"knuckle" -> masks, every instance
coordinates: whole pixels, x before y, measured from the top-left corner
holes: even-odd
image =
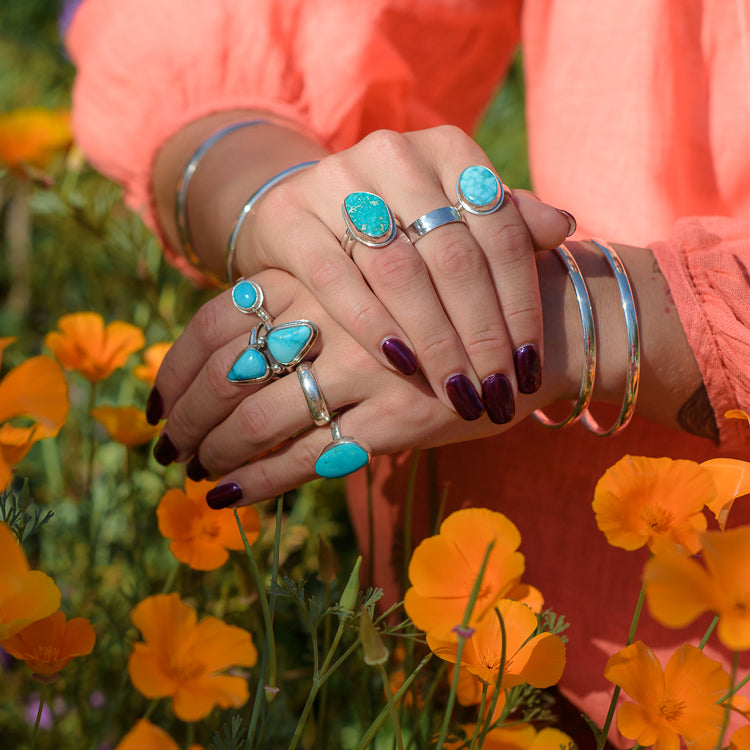
[[[478,250],[468,243],[463,233],[453,232],[445,232],[445,236],[441,237],[441,244],[435,249],[434,260],[436,269],[440,274],[451,278],[462,277],[469,273],[481,271],[484,261]]]
[[[237,410],[237,424],[236,429],[240,435],[252,435],[255,441],[260,442],[267,436],[274,422],[273,416],[270,412],[264,400],[256,399],[247,399],[240,404]]]
[[[412,286],[416,278],[420,276],[423,270],[423,263],[418,253],[406,251],[402,252],[393,250],[376,254],[373,261],[373,269],[384,285],[388,288],[396,290]]]
[[[377,304],[373,301],[361,301],[353,303],[350,309],[350,324],[353,331],[367,332],[373,330],[377,323],[379,317],[378,313]]]
[[[207,388],[213,393],[223,400],[232,401],[236,400],[237,385],[230,386],[227,376],[238,356],[241,352],[236,352],[229,357],[228,353],[220,352],[209,358],[205,366],[204,373]]]
[[[362,144],[363,149],[374,154],[378,159],[401,161],[412,151],[406,138],[401,134],[395,131],[386,129],[380,129],[371,133],[363,139]]]
[[[345,263],[341,261],[345,256],[335,257],[323,259],[314,265],[310,273],[309,281],[312,293],[319,297],[324,293],[329,290],[340,287],[345,278],[346,272]]]
[[[202,436],[193,420],[188,416],[187,412],[178,405],[169,415],[167,432],[175,445],[182,451],[189,450],[200,442]]]
[[[499,261],[505,263],[512,263],[521,259],[533,257],[533,251],[527,227],[524,223],[508,222],[495,226],[489,237],[488,247],[503,249],[498,256]]]
[[[437,330],[426,335],[422,340],[422,344],[420,348],[420,360],[426,363],[439,362],[447,357],[455,343],[454,337],[448,332],[444,330]]]
[[[497,350],[506,338],[501,328],[495,325],[489,325],[481,329],[472,332],[471,336],[464,340],[464,349],[471,360],[482,355],[486,355],[488,351]]]

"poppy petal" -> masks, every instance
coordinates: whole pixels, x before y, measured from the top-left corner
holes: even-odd
[[[610,657],[605,668],[605,678],[621,687],[624,692],[639,704],[649,708],[660,705],[665,692],[665,683],[664,674],[661,664],[651,650],[640,640],[620,650]]]
[[[181,650],[192,637],[196,626],[197,616],[194,609],[182,601],[177,593],[150,596],[140,602],[131,612],[131,620],[141,633],[145,641],[156,650],[164,654],[171,654]]]
[[[49,357],[41,355],[26,360],[5,375],[0,384],[0,422],[4,422],[13,417],[21,415],[29,416],[50,430],[49,435],[54,435],[65,422],[69,408],[69,403],[67,382],[59,365]]]
[[[718,458],[705,461],[700,465],[711,473],[717,491],[715,500],[707,505],[716,517],[722,531],[725,527],[728,514],[735,499],[746,494],[750,493],[750,462],[727,458]]]
[[[244,666],[253,666],[257,661],[257,652],[249,632],[241,628],[227,624],[215,617],[207,617],[200,622],[197,627],[193,655],[205,665],[208,671],[214,673],[233,665]]]
[[[188,722],[197,721],[203,718],[216,706],[223,708],[238,708],[248,701],[249,693],[247,680],[239,676],[220,675],[207,677],[180,686],[173,699],[173,706],[175,714],[182,720]]]
[[[134,726],[122,739],[114,750],[180,750],[178,745],[167,732],[151,723],[148,719],[139,719]]]
[[[173,696],[178,689],[179,683],[173,674],[168,670],[163,653],[158,650],[140,642],[134,644],[128,663],[128,672],[133,686],[146,697],[151,699],[169,696]]]
[[[549,687],[557,683],[562,676],[566,661],[566,650],[563,641],[557,636],[550,633],[543,633],[534,637],[513,655],[512,671],[522,677],[523,681],[534,687],[541,688]]]

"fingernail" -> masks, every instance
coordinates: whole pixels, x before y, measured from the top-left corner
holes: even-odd
[[[162,434],[154,446],[153,451],[153,455],[157,462],[163,466],[166,466],[172,463],[176,458],[178,453],[177,449],[169,437],[166,433],[162,433]]]
[[[163,413],[163,400],[159,392],[155,386],[149,394],[145,410],[146,421],[152,426],[157,424],[161,418]]]
[[[541,385],[542,377],[540,358],[536,346],[532,344],[528,344],[519,348],[514,355],[514,361],[519,390],[521,393],[528,394],[536,392]]]
[[[507,377],[499,372],[487,377],[482,384],[482,397],[488,415],[491,421],[497,424],[505,424],[511,421],[515,414],[515,403],[511,384]]]
[[[186,473],[189,478],[194,481],[201,481],[205,479],[209,476],[209,473],[202,464],[197,454],[191,458],[186,467]]]
[[[398,338],[392,337],[384,340],[381,346],[381,350],[390,363],[401,373],[408,376],[414,374],[418,368],[418,362],[413,352]]]
[[[240,485],[233,482],[229,482],[215,487],[206,494],[206,501],[210,508],[217,510],[226,508],[240,501],[243,497],[243,491]]]
[[[459,415],[465,420],[470,421],[478,419],[484,411],[482,401],[470,380],[465,374],[457,374],[449,378],[446,382],[445,388],[449,399]]]
[[[563,215],[567,219],[569,223],[569,230],[566,237],[571,237],[575,232],[577,228],[577,222],[575,218],[572,214],[567,211],[563,209],[557,209],[559,213]]]

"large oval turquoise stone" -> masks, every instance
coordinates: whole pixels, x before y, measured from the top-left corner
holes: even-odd
[[[392,221],[390,212],[385,202],[380,196],[367,192],[356,192],[348,195],[344,202],[344,211],[353,229],[371,239],[376,240],[390,234],[392,227]]]
[[[251,346],[243,352],[234,363],[227,376],[228,380],[232,382],[247,382],[260,381],[267,377],[270,371],[267,360],[261,352]]]
[[[290,323],[271,328],[268,332],[266,338],[268,350],[275,360],[282,365],[289,366],[296,363],[298,359],[309,347],[317,334],[311,323],[303,322]]]
[[[253,311],[258,299],[257,291],[254,284],[244,280],[239,282],[232,288],[232,297],[235,305],[244,311]]]
[[[499,183],[497,178],[487,167],[476,165],[467,168],[461,174],[459,180],[460,192],[466,201],[477,207],[489,206],[497,201],[499,188]]]
[[[366,465],[370,459],[369,454],[355,441],[338,441],[329,445],[321,454],[316,461],[315,470],[318,475],[325,478],[338,478],[350,474]]]

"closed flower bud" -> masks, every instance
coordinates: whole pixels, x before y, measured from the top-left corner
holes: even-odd
[[[389,657],[389,653],[372,621],[371,617],[367,609],[363,609],[360,616],[360,634],[364,655],[364,662],[370,666],[374,666],[385,663]]]
[[[361,562],[361,556],[358,556],[348,581],[340,599],[339,606],[341,610],[352,612],[356,604],[359,591],[359,569]]]

